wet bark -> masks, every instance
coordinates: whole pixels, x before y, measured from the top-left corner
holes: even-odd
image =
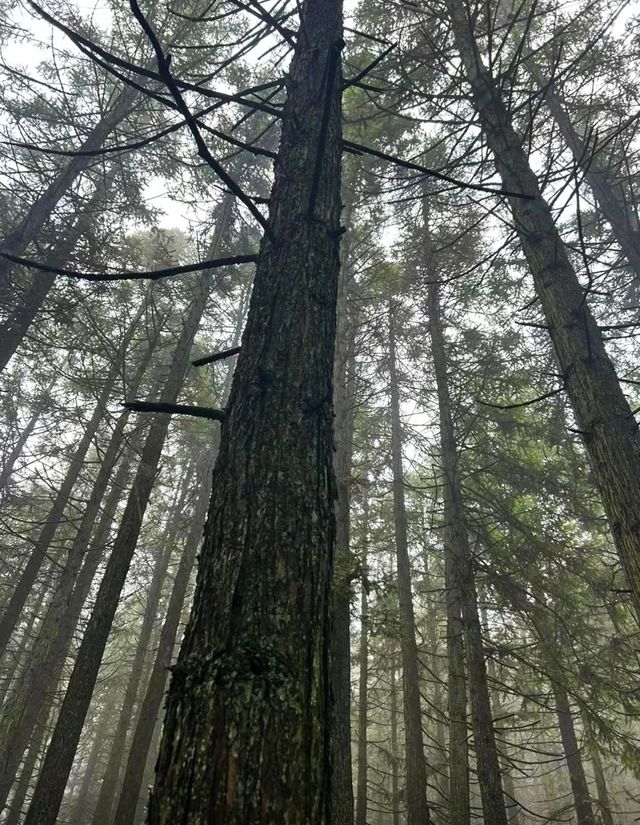
[[[402,435],[400,413],[399,386],[397,371],[396,336],[394,310],[390,305],[389,314],[389,357],[392,440],[392,457],[395,542],[396,552],[402,662],[403,670],[403,695],[405,730],[405,757],[407,808],[407,825],[424,825],[430,821],[427,797],[427,780],[423,738],[418,655],[416,639],[411,578],[411,567],[408,548],[408,530],[404,486],[404,474],[402,462]]]
[[[338,0],[305,0],[288,82],[281,143],[270,204],[269,231],[262,243],[247,322],[221,438],[192,614],[171,684],[149,820],[152,825],[259,822],[263,825],[324,825],[330,821],[330,703],[328,666],[335,485],[332,464],[332,394],[340,209],[340,89],[341,9]]]
[[[622,391],[613,365],[606,351],[602,335],[589,308],[586,292],[581,286],[553,220],[551,211],[541,194],[539,186],[492,76],[482,62],[464,6],[452,0],[446,0],[446,6],[478,116],[505,188],[532,196],[531,200],[512,197],[510,203],[516,229],[534,280],[535,288],[553,343],[565,388],[570,399],[590,460],[595,482],[601,494],[613,536],[631,591],[636,611],[640,617],[640,437],[637,423]]]

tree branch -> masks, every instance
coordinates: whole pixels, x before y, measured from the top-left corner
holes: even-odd
[[[223,421],[225,417],[225,410],[190,405],[176,404],[161,402],[155,402],[133,401],[131,402],[123,402],[122,406],[127,409],[134,412],[151,413],[161,413],[181,415],[185,415],[219,421]]]

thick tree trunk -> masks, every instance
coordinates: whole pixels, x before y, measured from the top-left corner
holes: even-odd
[[[595,825],[595,819],[591,803],[591,798],[582,761],[582,757],[575,730],[568,694],[563,686],[554,681],[552,685],[556,706],[556,710],[563,749],[569,773],[577,820],[577,825]]]
[[[450,585],[457,596],[447,633],[463,634],[466,652],[477,768],[485,825],[507,825],[498,753],[493,726],[490,698],[470,546],[459,472],[459,459],[448,380],[447,357],[440,307],[436,267],[433,258],[426,206],[424,212],[424,239],[425,269],[428,280],[428,317],[438,397],[442,466],[444,477],[443,492],[445,525],[444,536],[446,562],[445,571],[447,591]],[[450,803],[455,804],[452,787]]]
[[[411,580],[411,568],[408,547],[408,531],[406,510],[402,450],[403,443],[400,414],[399,385],[397,371],[396,338],[394,310],[389,308],[389,357],[392,440],[392,459],[395,545],[396,549],[401,646],[403,673],[403,691],[405,734],[405,757],[407,809],[407,825],[424,825],[430,821],[427,798],[427,781],[423,739],[418,654],[416,639]]]
[[[140,461],[118,532],[77,657],[39,780],[24,825],[54,825],[93,691],[104,651],[120,597],[133,556],[147,505],[149,500],[168,428],[170,415],[157,413],[153,418],[142,452]],[[186,315],[183,329],[173,355],[173,359],[160,401],[174,404],[188,368],[190,350],[210,291],[211,275],[203,276]]]
[[[361,561],[362,577],[360,603],[359,681],[358,694],[358,728],[357,751],[357,789],[355,819],[355,825],[367,825],[368,777],[368,758],[367,754],[368,734],[368,677],[369,673],[368,662],[369,651],[368,634],[369,627],[367,586],[368,554],[368,521],[369,517],[368,496],[368,491],[364,490],[363,516],[363,528],[364,534]]]
[[[483,64],[464,5],[452,0],[446,0],[446,5],[476,110],[505,188],[528,195],[532,199],[510,198],[511,209],[522,247],[532,273],[537,295],[552,339],[565,388],[571,401],[609,521],[638,615],[640,610],[640,436],[637,422],[621,389],[614,367],[607,354],[601,333],[591,313],[586,298],[555,225],[549,206],[542,197],[538,183],[493,78]]]
[[[232,825],[243,823],[324,825],[331,820],[330,782],[329,608],[334,535],[332,445],[332,392],[340,210],[340,122],[342,22],[339,0],[305,0],[290,71],[281,142],[272,193],[268,234],[263,239],[245,333],[224,421],[192,615],[171,684],[155,789],[151,797],[149,822],[156,825],[188,821],[192,825],[216,822]]]

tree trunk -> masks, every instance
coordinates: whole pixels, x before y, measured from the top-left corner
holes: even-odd
[[[120,365],[116,359],[111,367],[90,420],[85,427],[84,432],[72,456],[65,476],[57,492],[52,505],[41,528],[33,550],[0,620],[0,658],[5,654],[7,646],[40,570],[44,562],[59,525],[63,522],[65,509],[74,486],[83,468],[86,455],[104,415],[105,408],[116,381]]]
[[[367,825],[368,776],[367,745],[368,697],[368,676],[369,672],[368,663],[368,599],[367,592],[368,546],[368,524],[369,518],[368,491],[364,490],[363,527],[364,532],[361,565],[360,628],[359,668],[358,717],[357,763],[357,790],[355,820],[355,825]]]
[[[154,825],[187,821],[193,825],[213,822],[324,825],[331,820],[330,787],[329,605],[334,535],[332,445],[332,394],[340,209],[340,110],[342,26],[340,0],[305,0],[290,71],[281,142],[270,204],[269,230],[262,243],[247,324],[222,431],[193,611],[172,680],[149,820]]]
[[[157,555],[157,561],[148,590],[148,594],[135,652],[116,727],[92,822],[95,825],[110,825],[112,818],[112,809],[117,797],[121,764],[124,756],[127,737],[133,718],[134,710],[141,688],[145,665],[170,560],[180,531],[183,527],[183,512],[189,489],[189,483],[192,479],[192,467],[187,467],[180,491],[172,507],[168,519],[169,529],[164,538],[162,551]]]
[[[333,578],[332,608],[331,667],[332,693],[334,717],[331,725],[332,745],[332,816],[331,825],[353,825],[354,811],[351,746],[351,617],[352,577],[354,562],[350,546],[350,507],[351,499],[354,410],[354,383],[355,379],[354,332],[348,304],[348,293],[352,279],[348,261],[345,254],[339,280],[337,304],[336,343],[334,369],[334,419],[335,467],[337,495],[336,508],[335,564]]]
[[[450,614],[451,622],[447,633],[463,634],[466,652],[477,768],[485,825],[507,825],[498,753],[493,726],[490,698],[470,546],[459,472],[459,457],[449,389],[446,347],[442,323],[436,267],[434,262],[425,200],[423,201],[425,270],[428,280],[428,317],[438,398],[442,466],[444,477],[443,491],[444,509],[444,541],[445,545],[447,589],[451,586],[457,598]],[[451,788],[450,804],[456,802]]]
[[[493,79],[482,62],[464,6],[454,0],[445,1],[473,99],[485,135],[506,190],[528,194],[532,199],[510,198],[511,209],[522,247],[532,273],[537,295],[552,339],[565,388],[571,401],[609,521],[638,615],[640,611],[640,437],[637,423],[622,391],[612,363],[607,354],[601,333],[591,313],[585,295],[554,223],[550,208],[541,195],[540,188]]]
[[[103,556],[103,545],[111,525],[117,504],[121,496],[121,487],[128,475],[128,462],[123,462],[118,472],[93,541],[88,541],[122,447],[129,412],[125,410],[118,417],[89,498],[85,506],[79,528],[68,554],[66,563],[55,590],[26,665],[21,673],[14,691],[2,715],[3,724],[0,733],[0,809],[6,800],[19,763],[43,707],[50,699],[60,678],[73,636],[94,577]],[[155,340],[148,345],[130,388],[134,393],[139,385],[156,344]]]
[[[195,562],[196,554],[200,541],[209,498],[211,472],[214,462],[207,462],[200,495],[191,521],[192,526],[186,541],[174,582],[170,599],[162,629],[155,660],[137,721],[130,747],[114,819],[115,825],[133,825],[140,796],[147,755],[149,751],[161,705],[177,634],[182,609],[188,586],[190,574]]]
[[[405,730],[405,757],[407,808],[407,825],[424,825],[430,821],[427,798],[427,781],[423,739],[418,659],[411,582],[411,568],[408,549],[408,534],[402,458],[402,438],[396,348],[395,315],[393,308],[389,307],[389,355],[392,443],[392,458],[395,544],[396,550],[402,664],[403,668],[403,695]]]
[[[390,731],[391,739],[391,791],[392,813],[392,821],[393,825],[400,825],[400,800],[398,766],[399,762],[398,733],[398,718],[397,697],[396,668],[394,663],[391,668],[390,675],[390,699],[391,709],[390,713],[391,719]]]
[[[155,414],[141,454],[140,461],[118,532],[75,663],[56,725],[24,825],[54,825],[93,691],[110,630],[133,556],[145,512],[152,490],[170,420],[169,414]],[[189,353],[210,291],[211,275],[207,274],[202,277],[186,315],[184,326],[175,350],[172,363],[160,400],[166,403],[175,402],[189,364]]]
[[[42,399],[36,406],[32,415],[19,435],[13,448],[7,457],[0,472],[0,496],[5,494],[7,486],[13,472],[13,469],[17,460],[20,456],[25,445],[44,411],[50,403],[50,394],[56,381],[54,379],[49,385],[42,395]]]
[[[585,774],[574,725],[573,717],[567,692],[563,686],[554,681],[552,685],[556,706],[556,710],[563,749],[569,773],[577,820],[577,825],[596,825],[591,803],[591,798]]]
[[[632,210],[627,207],[620,184],[616,182],[603,159],[602,153],[595,144],[591,148],[574,127],[560,93],[555,90],[553,82],[546,76],[532,54],[524,56],[522,64],[533,80],[539,92],[543,93],[544,99],[565,142],[572,154],[576,166],[581,169],[597,204],[612,230],[614,237],[636,276],[640,278],[640,236],[637,219]],[[503,2],[498,2],[497,7],[497,18],[501,25],[510,25],[509,19],[516,9],[508,10]]]
[[[18,780],[15,785],[14,793],[10,803],[7,807],[7,814],[4,825],[18,825],[22,816],[24,803],[28,793],[30,785],[38,760],[42,754],[47,739],[49,717],[47,712],[42,712],[36,726],[30,747],[21,768]]]

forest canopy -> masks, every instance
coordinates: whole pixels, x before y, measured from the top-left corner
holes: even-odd
[[[627,0],[339,0],[0,0],[0,823],[7,825],[485,825],[630,825],[640,817],[640,378],[638,338],[640,327],[640,6]]]

